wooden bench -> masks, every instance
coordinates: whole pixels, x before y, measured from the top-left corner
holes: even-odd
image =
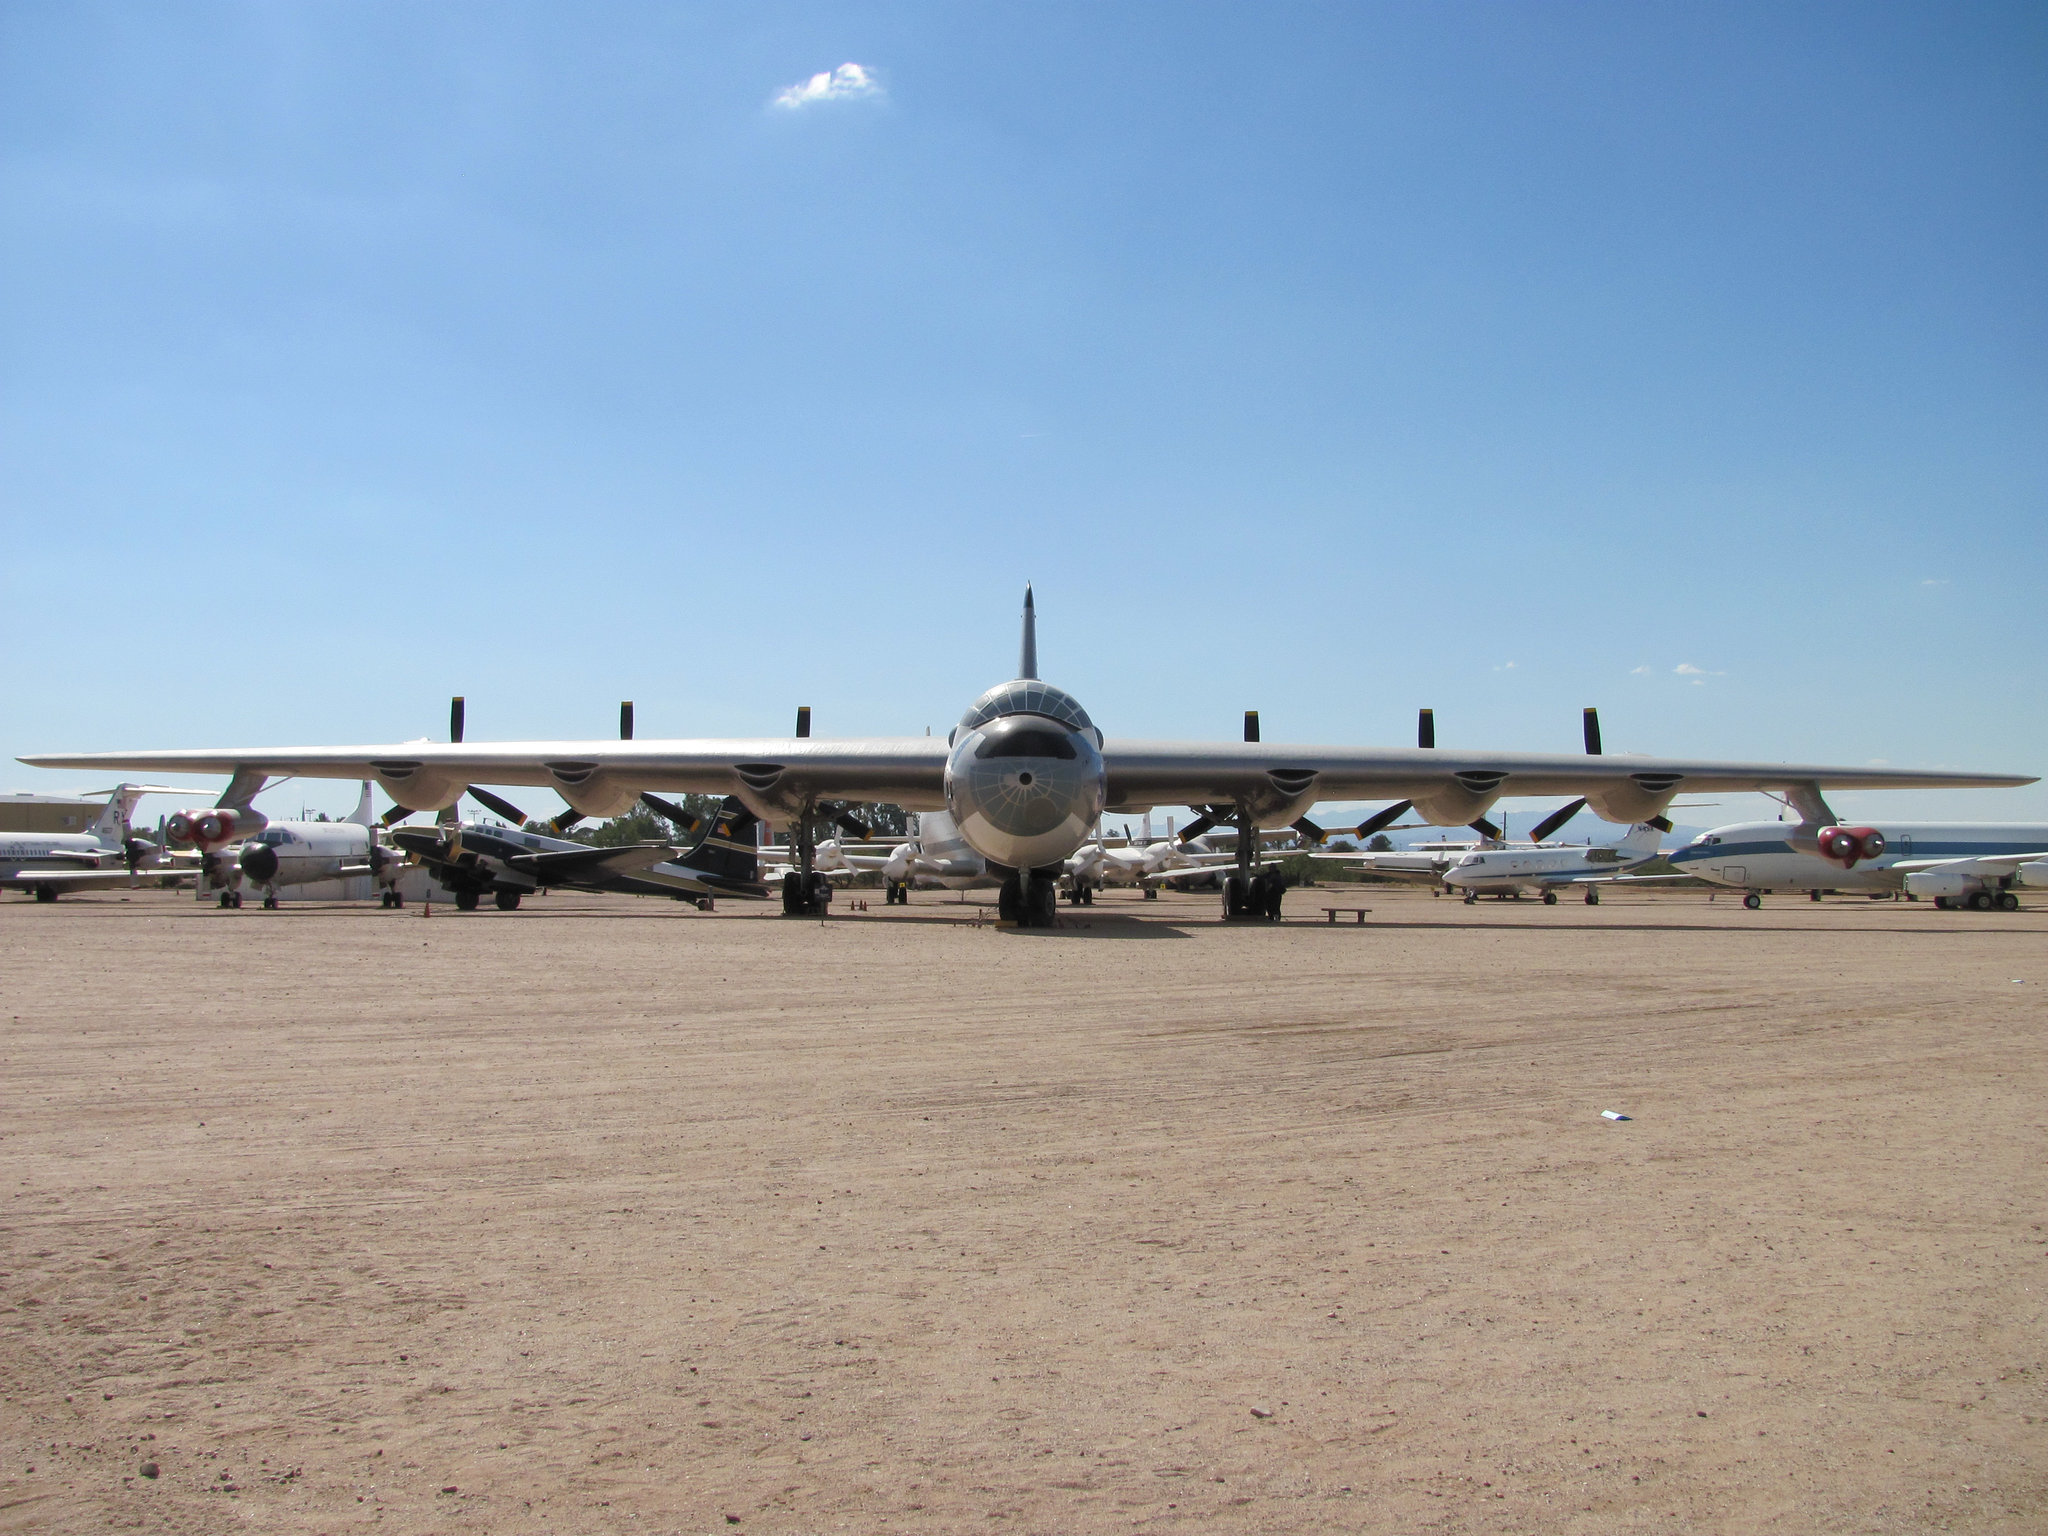
[[[1347,912],[1355,914],[1355,924],[1362,925],[1365,914],[1373,910],[1368,908],[1347,908],[1331,906],[1319,908],[1326,913],[1328,923],[1334,925],[1338,920],[1339,914]]]

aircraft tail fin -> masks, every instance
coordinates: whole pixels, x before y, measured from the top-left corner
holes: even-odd
[[[1022,640],[1018,675],[1020,679],[1037,680],[1038,674],[1035,617],[1035,608],[1031,586],[1027,583],[1022,618]]]
[[[376,819],[373,813],[372,794],[372,785],[370,781],[364,781],[361,786],[361,793],[357,806],[344,820],[349,823],[366,826],[371,826]]]
[[[133,809],[144,791],[139,786],[123,783],[115,787],[109,794],[106,806],[91,828],[92,834],[106,842],[117,842],[125,837]]]
[[[1645,858],[1655,855],[1661,847],[1663,831],[1653,823],[1643,822],[1632,825],[1625,836],[1618,845],[1619,850],[1628,855]]]
[[[759,858],[755,841],[758,819],[737,797],[726,797],[701,838],[678,862],[693,871],[737,884],[755,884],[759,882]]]

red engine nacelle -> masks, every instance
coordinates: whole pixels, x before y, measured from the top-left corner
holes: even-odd
[[[1858,862],[1877,859],[1886,851],[1886,839],[1875,828],[1834,826],[1822,830],[1817,837],[1819,856],[1841,865],[1845,870],[1850,869]]]
[[[164,827],[171,839],[209,851],[237,840],[253,836],[269,824],[266,816],[250,808],[217,808],[196,811],[181,811],[168,818]]]

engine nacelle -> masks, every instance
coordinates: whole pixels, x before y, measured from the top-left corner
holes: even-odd
[[[1414,812],[1433,825],[1448,827],[1466,826],[1483,817],[1500,797],[1504,774],[1466,773],[1455,776],[1452,784],[1428,794],[1415,796],[1412,802]]]
[[[1905,889],[1913,897],[1960,899],[1986,887],[1983,880],[1965,874],[1937,869],[1910,873],[1905,878]]]
[[[371,763],[379,785],[394,802],[411,812],[427,812],[443,810],[455,805],[468,788],[467,777],[446,770],[430,768],[416,761],[386,760]]]
[[[594,818],[610,818],[622,815],[637,803],[639,792],[637,786],[622,783],[599,769],[595,763],[575,761],[552,761],[545,764],[557,793],[581,815]]]
[[[1831,826],[1821,829],[1816,838],[1816,851],[1821,858],[1840,865],[1847,871],[1860,861],[1870,861],[1882,856],[1887,846],[1882,833],[1873,828]]]
[[[1679,776],[1664,774],[1636,773],[1626,779],[1587,791],[1587,803],[1602,819],[1619,825],[1630,825],[1652,821],[1665,815],[1681,784]]]
[[[2041,887],[2048,886],[2048,860],[2036,860],[2018,865],[2015,874],[2016,883],[2032,887]]]
[[[165,823],[166,835],[174,841],[208,852],[232,842],[253,836],[269,825],[267,817],[252,808],[215,807],[201,810],[186,810],[175,813]]]

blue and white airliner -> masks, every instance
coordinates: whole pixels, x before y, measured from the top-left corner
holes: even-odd
[[[1835,891],[1931,898],[1935,907],[2016,910],[2020,899],[2013,886],[2048,886],[2048,825],[1959,822],[1850,826],[1772,821],[1733,824],[1709,830],[1667,857],[1680,873],[1745,891],[1744,906],[1759,907],[1763,893]]]

